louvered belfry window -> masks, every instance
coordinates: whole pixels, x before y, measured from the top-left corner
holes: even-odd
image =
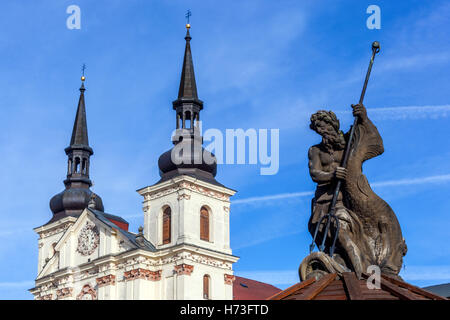
[[[204,207],[202,207],[200,211],[200,239],[202,240],[209,241],[209,218],[209,214],[208,210]]]
[[[209,290],[210,286],[210,279],[209,275],[204,275],[203,280],[203,298],[205,299],[209,299],[210,294]]]
[[[168,208],[164,209],[163,216],[163,244],[167,244],[171,242],[171,211],[170,207],[166,207]]]

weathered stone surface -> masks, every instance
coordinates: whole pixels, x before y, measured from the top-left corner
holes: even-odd
[[[312,200],[312,213],[308,225],[309,230],[313,236],[317,226],[318,234],[315,240],[319,247],[325,236],[325,245],[324,252],[329,253],[337,225],[334,221],[325,235],[326,218],[319,223],[320,218],[328,213],[338,179],[343,181],[337,198],[335,215],[338,219],[339,227],[335,252],[331,264],[326,255],[314,253],[304,259],[299,270],[300,276],[303,280],[307,278],[309,274],[319,275],[323,273],[334,272],[341,273],[340,267],[336,268],[332,265],[337,263],[345,269],[349,269],[356,272],[359,277],[371,265],[379,266],[383,274],[397,277],[402,265],[402,259],[407,250],[397,218],[391,207],[372,190],[365,176],[362,172],[362,164],[367,160],[382,154],[384,150],[382,139],[377,129],[368,117],[364,105],[354,105],[353,112],[358,119],[353,140],[351,151],[346,168],[340,167],[343,158],[345,146],[348,140],[349,134],[344,134],[339,128],[339,121],[333,112],[321,110],[311,116],[311,128],[322,136],[322,142],[311,147],[308,152],[310,176],[317,184],[315,196]]]

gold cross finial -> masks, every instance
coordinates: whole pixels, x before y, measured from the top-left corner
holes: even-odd
[[[189,29],[190,27],[190,17],[192,14],[190,10],[188,9],[186,14],[185,16],[187,20],[186,28]]]
[[[84,75],[86,67],[86,64],[83,63],[82,68],[82,75],[81,79],[84,83],[85,79],[85,75]]]

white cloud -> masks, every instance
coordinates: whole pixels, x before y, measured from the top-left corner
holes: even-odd
[[[423,106],[402,106],[394,107],[372,108],[367,108],[367,111],[370,118],[374,120],[399,120],[422,119],[437,119],[446,118],[450,116],[450,105],[446,104],[447,105]],[[349,110],[342,111],[336,111],[337,114],[349,114],[352,112]]]
[[[406,269],[402,269],[400,274],[404,280],[411,281],[425,280],[442,281],[450,281],[450,265],[442,265],[440,266],[406,266]]]
[[[7,229],[1,230],[0,231],[0,237],[8,237],[12,235],[15,235],[25,233],[30,233],[35,231],[31,230],[35,227],[33,226],[28,227],[30,228],[19,228],[11,227]],[[6,222],[2,225],[7,225],[7,222]]]
[[[397,186],[414,185],[432,183],[441,183],[450,181],[450,174],[446,174],[444,175],[440,175],[409,179],[405,179],[391,180],[376,182],[370,184],[373,188],[380,187]],[[306,191],[302,192],[285,193],[270,195],[240,199],[233,201],[232,204],[242,204],[260,202],[266,201],[283,200],[289,198],[302,197],[314,195],[314,191]]]
[[[284,221],[280,223],[277,222],[276,225],[270,225],[268,230],[259,233],[253,232],[247,233],[252,236],[246,238],[242,238],[237,237],[237,244],[232,246],[234,250],[238,250],[244,248],[251,247],[268,241],[279,238],[293,235],[302,233],[302,231],[295,230],[291,231],[286,231],[288,226],[292,226],[288,221]]]
[[[424,67],[433,64],[444,64],[450,60],[450,52],[440,52],[438,53],[434,53],[418,54],[413,56],[396,58],[390,60],[381,65],[378,71],[380,72],[385,71],[391,71],[401,69]]]
[[[30,288],[34,286],[34,282],[32,281],[18,281],[16,282],[0,282],[0,288],[19,288],[26,287]]]
[[[406,179],[392,180],[372,183],[371,186],[374,187],[398,186],[411,185],[423,184],[430,183],[437,183],[446,182],[450,181],[450,174],[446,174],[448,175],[441,175],[424,177],[411,179]]]
[[[315,193],[312,191],[306,191],[304,192],[300,192],[286,193],[271,195],[257,197],[253,197],[232,201],[232,204],[242,204],[256,202],[267,201],[291,198],[309,196],[313,195]]]

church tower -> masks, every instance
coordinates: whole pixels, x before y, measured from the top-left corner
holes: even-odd
[[[119,216],[104,212],[102,200],[90,190],[90,157],[94,150],[89,146],[84,94],[85,90],[83,76],[77,111],[69,147],[64,150],[68,156],[67,176],[64,182],[65,190],[53,197],[49,203],[54,216],[44,225],[34,229],[39,235],[38,275],[35,281],[35,287],[29,290],[37,299],[158,299],[162,300],[183,299],[216,299],[233,300],[233,265],[238,259],[230,249],[230,198],[235,192],[216,181],[217,163],[215,156],[203,148],[200,126],[200,112],[203,108],[203,102],[198,99],[190,43],[189,25],[187,25],[186,44],[178,96],[173,103],[176,120],[175,133],[172,138],[173,148],[161,155],[158,162],[161,178],[156,184],[137,190],[143,196],[144,226],[139,228],[137,233],[128,230],[129,223]]]
[[[190,42],[189,23],[185,37],[186,43],[178,97],[172,104],[175,111],[176,122],[175,133],[172,139],[174,147],[160,156],[158,163],[161,178],[156,184],[137,190],[144,198],[143,204],[144,218],[144,236],[159,250],[166,252],[174,262],[174,272],[163,274],[165,286],[165,296],[161,299],[233,299],[233,277],[232,264],[239,259],[232,255],[230,244],[230,197],[234,195],[235,191],[224,186],[216,180],[217,164],[215,156],[202,147],[202,137],[200,133],[200,112],[203,108],[203,102],[198,98]]]
[[[52,218],[48,222],[42,226],[34,229],[39,235],[38,273],[40,273],[49,260],[55,253],[54,247],[67,229],[74,223],[91,201],[91,208],[101,211],[104,210],[102,199],[90,190],[92,183],[89,176],[90,170],[90,157],[93,153],[93,149],[89,146],[84,92],[86,90],[84,86],[85,77],[83,75],[80,90],[80,94],[76,114],[69,147],[65,148],[65,152],[68,157],[67,164],[67,175],[64,181],[65,190],[52,197],[50,201],[50,208],[53,214]]]
[[[104,210],[101,198],[90,190],[92,183],[89,176],[90,170],[90,157],[93,153],[93,149],[89,146],[84,93],[85,92],[84,81],[84,75],[80,89],[80,95],[69,147],[65,148],[65,152],[68,157],[67,170],[67,178],[64,180],[65,190],[53,197],[50,202],[50,207],[53,213],[53,216],[50,222],[56,221],[64,217],[70,216],[75,217],[79,216],[83,210],[87,207],[91,197],[95,198],[95,208],[100,211]]]

